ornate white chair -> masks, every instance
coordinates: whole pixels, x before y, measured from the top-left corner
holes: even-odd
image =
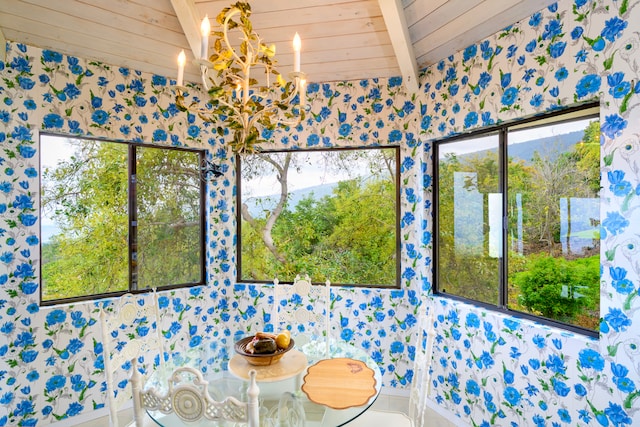
[[[259,427],[259,389],[256,382],[256,371],[252,369],[249,373],[250,382],[247,391],[247,400],[243,401],[231,396],[218,401],[211,396],[208,389],[209,384],[198,370],[188,366],[176,368],[166,382],[161,382],[158,388],[152,387],[144,390],[142,376],[137,367],[136,360],[132,359],[132,380],[135,426],[142,427],[145,417],[145,410],[157,411],[163,414],[174,414],[181,420],[187,422],[195,422],[202,419],[213,421],[228,421],[236,423],[245,423],[250,427]]]
[[[301,278],[298,274],[292,284],[281,284],[278,279],[274,279],[274,292],[273,317],[275,330],[288,329],[295,341],[296,347],[301,348],[308,344],[322,342],[322,348],[318,349],[328,358],[330,351],[330,280],[321,285],[313,285],[308,275]]]
[[[131,402],[131,392],[127,386],[128,380],[126,369],[132,359],[144,356],[146,360],[153,360],[159,354],[159,363],[163,364],[164,355],[162,331],[159,323],[160,317],[156,289],[151,294],[141,295],[126,294],[114,300],[111,305],[101,308],[100,316],[103,338],[103,351],[109,409],[110,427],[119,427],[118,412],[127,403]]]

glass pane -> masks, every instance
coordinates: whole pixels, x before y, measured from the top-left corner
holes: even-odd
[[[170,285],[202,282],[201,265],[201,203],[200,192],[202,183],[199,176],[200,154],[195,152],[147,147],[136,147],[137,187],[137,245],[134,245],[134,264],[132,289],[145,289]]]
[[[531,129],[510,132],[508,148],[509,158],[508,226],[509,244],[508,270],[509,274],[508,303],[509,308],[590,329],[598,329],[600,278],[599,209],[600,164],[599,122],[594,118],[551,124]]]
[[[281,281],[292,281],[297,274],[309,274],[313,281],[322,282],[328,279],[334,284],[356,284],[376,286],[397,286],[397,184],[397,148],[284,152],[276,152],[242,156],[241,195],[242,217],[240,237],[241,280],[272,281],[276,276]]]
[[[41,135],[41,186],[42,243],[42,297],[43,301],[128,290],[128,230],[127,145],[84,139],[75,139],[59,136]]]
[[[502,235],[501,220],[501,195],[499,191],[499,138],[497,134],[443,144],[439,146],[438,172],[438,272],[437,283],[438,291],[492,304],[499,304],[499,273]]]

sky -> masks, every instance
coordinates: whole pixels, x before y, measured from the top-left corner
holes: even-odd
[[[530,141],[539,138],[543,138],[565,134],[585,129],[589,122],[595,119],[588,119],[570,122],[560,123],[556,125],[539,127],[534,129],[513,131],[509,135],[509,144],[516,144]],[[464,140],[449,144],[447,143],[440,144],[438,150],[441,158],[447,154],[452,153],[459,155],[492,149],[496,149],[498,145],[498,136],[495,134],[490,136],[475,138],[472,144],[468,144],[468,140]]]
[[[326,152],[317,152],[301,151],[294,154],[308,159],[304,167],[298,169],[290,167],[287,185],[290,192],[302,189],[325,184],[333,183],[352,178],[356,176],[368,175],[369,171],[366,162],[351,163],[352,168],[346,171],[336,168],[326,169],[323,164],[322,157]],[[243,198],[254,197],[259,197],[276,194],[280,193],[280,186],[274,173],[247,181],[243,180],[242,194]]]

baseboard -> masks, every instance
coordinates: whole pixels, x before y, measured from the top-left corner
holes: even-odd
[[[400,389],[389,387],[385,387],[383,386],[380,393],[381,397],[382,396],[404,397],[409,398],[410,394],[410,390],[406,389]]]
[[[446,419],[454,425],[458,427],[471,427],[471,425],[466,422],[459,417],[449,411],[446,410],[441,407],[436,402],[426,398],[426,405],[431,410]]]
[[[101,425],[101,424],[97,422],[101,418],[105,419],[106,423],[105,425],[108,426],[109,411],[107,407],[96,410],[85,412],[79,415],[72,417],[56,422],[46,425],[52,427],[70,427],[89,422],[96,422],[96,426]]]
[[[89,424],[93,427],[110,427],[109,416],[109,409],[105,406],[103,408],[91,411],[85,412],[79,415],[46,425],[49,427],[71,427],[81,425],[85,426]],[[118,417],[120,424],[124,425],[133,419],[133,412],[132,414],[133,405],[132,401],[130,402],[125,402],[120,409]]]

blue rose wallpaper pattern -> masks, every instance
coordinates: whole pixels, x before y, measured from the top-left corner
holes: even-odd
[[[624,0],[563,0],[439,62],[421,73],[419,94],[406,94],[400,78],[309,84],[307,120],[294,129],[265,134],[275,148],[353,146],[396,144],[401,145],[402,290],[333,288],[332,335],[368,349],[382,371],[385,388],[407,393],[414,373],[413,361],[419,350],[417,308],[423,303],[434,316],[436,334],[428,399],[462,424],[485,426],[627,426],[640,425],[640,335],[636,324],[640,323],[640,236],[640,93],[639,46],[640,2]],[[209,156],[225,166],[225,175],[208,186],[208,223],[207,286],[159,293],[162,316],[160,324],[173,358],[185,357],[207,343],[216,343],[209,353],[212,364],[220,363],[234,338],[269,323],[273,287],[235,283],[235,182],[233,158],[221,138],[195,116],[177,112],[169,77],[151,75],[20,44],[8,43],[6,62],[0,62],[0,348],[0,426],[68,425],[76,415],[86,415],[105,406],[105,381],[98,309],[106,301],[50,307],[39,306],[39,131],[207,148]],[[601,312],[600,337],[593,339],[470,305],[431,295],[432,205],[431,140],[592,100],[600,101],[602,189],[601,196]],[[190,97],[198,103],[206,97],[193,86]]]

